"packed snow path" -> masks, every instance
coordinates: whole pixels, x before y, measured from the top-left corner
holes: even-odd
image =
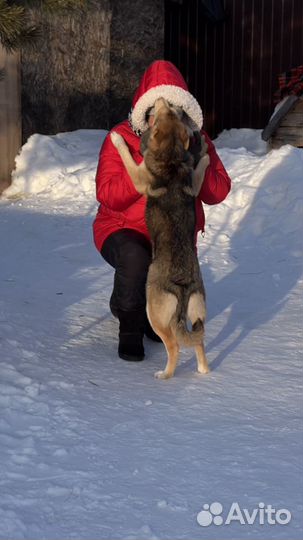
[[[257,132],[232,130],[222,134],[216,142],[221,157],[233,180],[232,192],[223,204],[207,208],[206,238],[199,238],[199,254],[207,292],[208,306],[206,349],[212,371],[208,376],[198,375],[192,350],[183,350],[175,377],[168,381],[155,380],[153,374],[165,365],[166,354],[162,345],[146,341],[146,360],[138,364],[127,363],[116,357],[118,325],[111,315],[108,306],[114,271],[100,258],[92,243],[91,223],[95,213],[94,174],[102,133],[83,131],[49,137],[34,135],[18,157],[14,183],[0,202],[0,408],[0,539],[200,539],[279,539],[298,540],[302,538],[302,396],[299,386],[302,381],[302,251],[303,151],[288,146],[266,154]],[[261,523],[262,504],[291,511],[291,521],[286,525]],[[224,523],[233,501],[251,513],[258,510],[254,524]],[[221,520],[204,527],[196,521],[198,512],[215,501],[222,505]]]

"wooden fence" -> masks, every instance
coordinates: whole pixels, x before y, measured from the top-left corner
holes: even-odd
[[[11,173],[14,167],[14,163],[15,157],[19,150],[21,145],[21,115],[20,70],[20,53],[8,54],[0,45],[0,70],[4,68],[4,77],[0,82],[0,194],[11,182]]]
[[[165,0],[165,57],[175,63],[186,79],[190,89],[201,105],[205,116],[205,127],[212,137],[225,128],[264,128],[273,112],[273,95],[278,86],[278,74],[303,63],[303,0],[223,0],[216,2],[224,8],[224,19],[217,22],[206,17],[203,0]],[[207,4],[216,5],[215,1]]]

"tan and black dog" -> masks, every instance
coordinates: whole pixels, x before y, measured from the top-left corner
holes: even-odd
[[[158,99],[155,104],[155,120],[150,132],[144,156],[144,161],[138,166],[133,160],[124,139],[116,132],[111,132],[111,140],[116,147],[127,170],[138,192],[147,196],[146,221],[152,242],[153,254],[152,262],[149,268],[146,291],[147,299],[147,313],[151,326],[161,338],[166,348],[168,359],[165,370],[156,373],[155,377],[165,379],[173,376],[177,363],[180,345],[194,347],[197,359],[197,369],[201,374],[209,371],[203,343],[206,311],[205,304],[205,292],[195,246],[195,198],[200,191],[206,169],[209,163],[209,156],[206,152],[208,146],[204,145],[201,158],[195,170],[193,168],[193,158],[187,150],[189,145],[189,133],[185,125],[163,99]],[[187,326],[187,318],[191,321],[192,327],[190,331]]]

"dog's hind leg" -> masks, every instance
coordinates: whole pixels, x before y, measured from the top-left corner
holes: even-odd
[[[204,344],[202,341],[202,344],[195,347],[195,352],[197,360],[197,369],[199,373],[205,374],[209,372],[209,368],[207,359],[205,353]]]
[[[161,370],[155,373],[155,377],[159,379],[166,379],[171,378],[174,374],[177,364],[179,353],[179,346],[175,336],[170,327],[164,330],[157,329],[157,333],[161,338],[165,346],[168,357],[166,366],[164,370]]]
[[[206,314],[206,310],[204,298],[201,293],[195,293],[190,296],[188,307],[188,316],[190,319],[192,324],[194,325],[196,321],[200,319],[204,325]],[[195,346],[195,352],[197,360],[197,368],[198,372],[204,374],[209,372],[209,368],[207,359],[205,353],[203,338],[200,345]]]
[[[189,299],[187,311],[187,314],[193,326],[197,320],[200,319],[203,323],[204,324],[206,316],[206,310],[205,301],[203,296],[201,292],[196,292],[192,293]]]
[[[165,370],[155,373],[156,378],[166,379],[173,376],[176,368],[179,352],[179,348],[176,337],[171,328],[171,321],[175,313],[178,301],[175,295],[165,292],[159,292],[156,287],[149,285],[147,287],[147,312],[148,318],[153,329],[163,341],[168,355],[167,363]]]

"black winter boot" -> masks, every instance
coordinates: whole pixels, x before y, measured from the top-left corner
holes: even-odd
[[[120,358],[129,361],[142,361],[144,357],[143,337],[144,333],[144,312],[140,311],[124,311],[118,310],[118,316],[120,324],[118,353]]]

